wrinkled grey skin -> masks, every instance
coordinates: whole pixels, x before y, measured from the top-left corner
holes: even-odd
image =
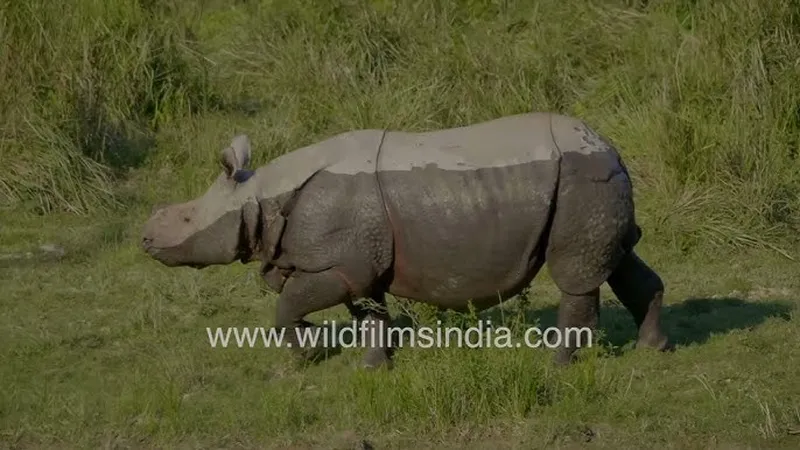
[[[372,324],[371,333],[387,329],[390,318],[384,308],[362,307],[358,299],[370,299],[384,307],[386,293],[463,312],[469,303],[482,310],[517,294],[533,280],[545,262],[561,294],[558,327],[597,327],[599,288],[605,281],[631,314],[640,331],[637,345],[665,350],[672,348],[659,323],[664,286],[660,278],[633,250],[642,233],[635,220],[632,186],[626,169],[615,148],[580,120],[555,114],[531,113],[505,117],[469,126],[421,133],[380,130],[360,130],[344,133],[284,155],[254,170],[249,168],[251,151],[249,138],[238,135],[220,157],[224,170],[206,193],[197,199],[156,209],[144,228],[143,246],[147,253],[165,265],[197,267],[260,260],[262,277],[277,294],[276,327],[286,327],[295,350],[298,346],[291,328],[315,326],[304,320],[305,315],[344,303],[356,319]],[[391,366],[392,348],[375,344],[366,354],[364,361],[366,367]],[[568,364],[577,348],[561,347],[556,354],[556,363]]]

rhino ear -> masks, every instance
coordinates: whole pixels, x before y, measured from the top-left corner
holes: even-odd
[[[229,147],[225,148],[221,153],[220,161],[224,169],[227,176],[231,178],[239,171],[248,167],[251,159],[251,148],[250,141],[247,135],[242,134],[236,136],[232,141]]]

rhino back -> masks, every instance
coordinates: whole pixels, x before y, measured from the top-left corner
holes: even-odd
[[[540,113],[506,117],[470,126],[426,133],[389,132],[384,138],[379,164],[378,176],[393,233],[395,248],[392,284],[389,289],[394,295],[430,301],[446,307],[461,308],[465,299],[480,303],[515,292],[528,283],[542,263],[540,241],[546,229],[559,173],[559,153],[552,139],[549,115]]]
[[[343,175],[374,174],[378,151],[383,134],[382,130],[367,129],[346,132],[282,155],[272,160],[267,164],[258,168],[255,175],[258,180],[256,196],[261,199],[266,198],[275,198],[298,189],[316,174],[325,171],[330,173]]]

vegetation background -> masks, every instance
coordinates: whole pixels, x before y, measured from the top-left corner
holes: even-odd
[[[0,361],[0,446],[11,448],[260,447],[347,448],[365,440],[376,447],[533,448],[584,444],[606,448],[638,448],[645,442],[661,448],[796,448],[800,443],[798,320],[800,197],[800,4],[795,0],[530,1],[498,0],[261,0],[76,0],[72,2],[0,0]],[[550,110],[581,117],[617,144],[634,177],[638,216],[645,234],[639,251],[659,270],[667,285],[666,327],[681,346],[673,356],[633,351],[634,325],[610,293],[604,290],[603,344],[573,368],[554,370],[547,349],[402,349],[395,372],[363,373],[354,369],[361,352],[352,349],[318,366],[299,370],[281,349],[210,349],[204,327],[269,326],[274,304],[247,266],[168,270],[145,257],[137,246],[141,224],[153,203],[186,199],[204,192],[220,169],[217,154],[237,132],[249,133],[254,143],[254,165],[340,131],[370,127],[421,130],[455,126],[532,110]],[[502,309],[526,326],[553,323],[557,295],[544,272],[527,295]],[[432,318],[417,307],[420,324]],[[337,309],[319,317],[345,317]]]

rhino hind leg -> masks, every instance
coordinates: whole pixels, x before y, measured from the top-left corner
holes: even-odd
[[[566,342],[584,334],[581,329],[589,327],[593,332],[597,326],[599,311],[598,305],[599,288],[610,276],[626,253],[630,252],[639,236],[639,230],[635,222],[632,188],[625,173],[608,164],[604,154],[599,153],[592,156],[569,154],[564,157],[553,219],[549,230],[546,257],[549,272],[561,293],[558,328],[562,331],[562,343],[557,352],[556,359],[557,363],[568,363],[577,349],[587,343]]]
[[[671,347],[660,326],[660,312],[664,287],[661,279],[633,250],[642,234],[635,220],[632,187],[625,171],[603,163],[603,153],[592,156],[570,155],[564,162],[554,218],[548,238],[546,258],[552,277],[562,294],[558,326],[562,332],[562,345],[556,356],[557,363],[566,364],[572,360],[572,356],[579,346],[567,341],[583,335],[567,329],[572,327],[596,329],[599,314],[598,301],[599,286],[607,282],[616,296],[632,315],[639,330],[637,346],[652,347],[665,350]],[[604,166],[609,173],[601,173]]]
[[[393,368],[392,358],[394,349],[389,346],[388,332],[391,320],[385,298],[385,292],[381,291],[372,294],[367,305],[362,302],[347,302],[347,308],[353,316],[364,328],[365,333],[361,336],[366,340],[363,344],[367,349],[362,361],[362,367],[369,369],[374,369],[382,367],[389,369]]]
[[[571,328],[579,329],[586,327],[593,331],[597,328],[599,316],[599,287],[579,296],[562,291],[558,314],[558,327],[562,332],[562,342],[555,355],[555,362],[559,365],[566,365],[572,362],[576,351],[581,347],[577,341],[584,334],[577,332],[566,332]]]
[[[660,316],[664,289],[664,285],[658,274],[652,269],[635,253],[632,251],[625,255],[607,281],[614,294],[631,314],[638,329],[637,347],[652,348],[663,351],[668,351],[674,349],[662,329]]]

